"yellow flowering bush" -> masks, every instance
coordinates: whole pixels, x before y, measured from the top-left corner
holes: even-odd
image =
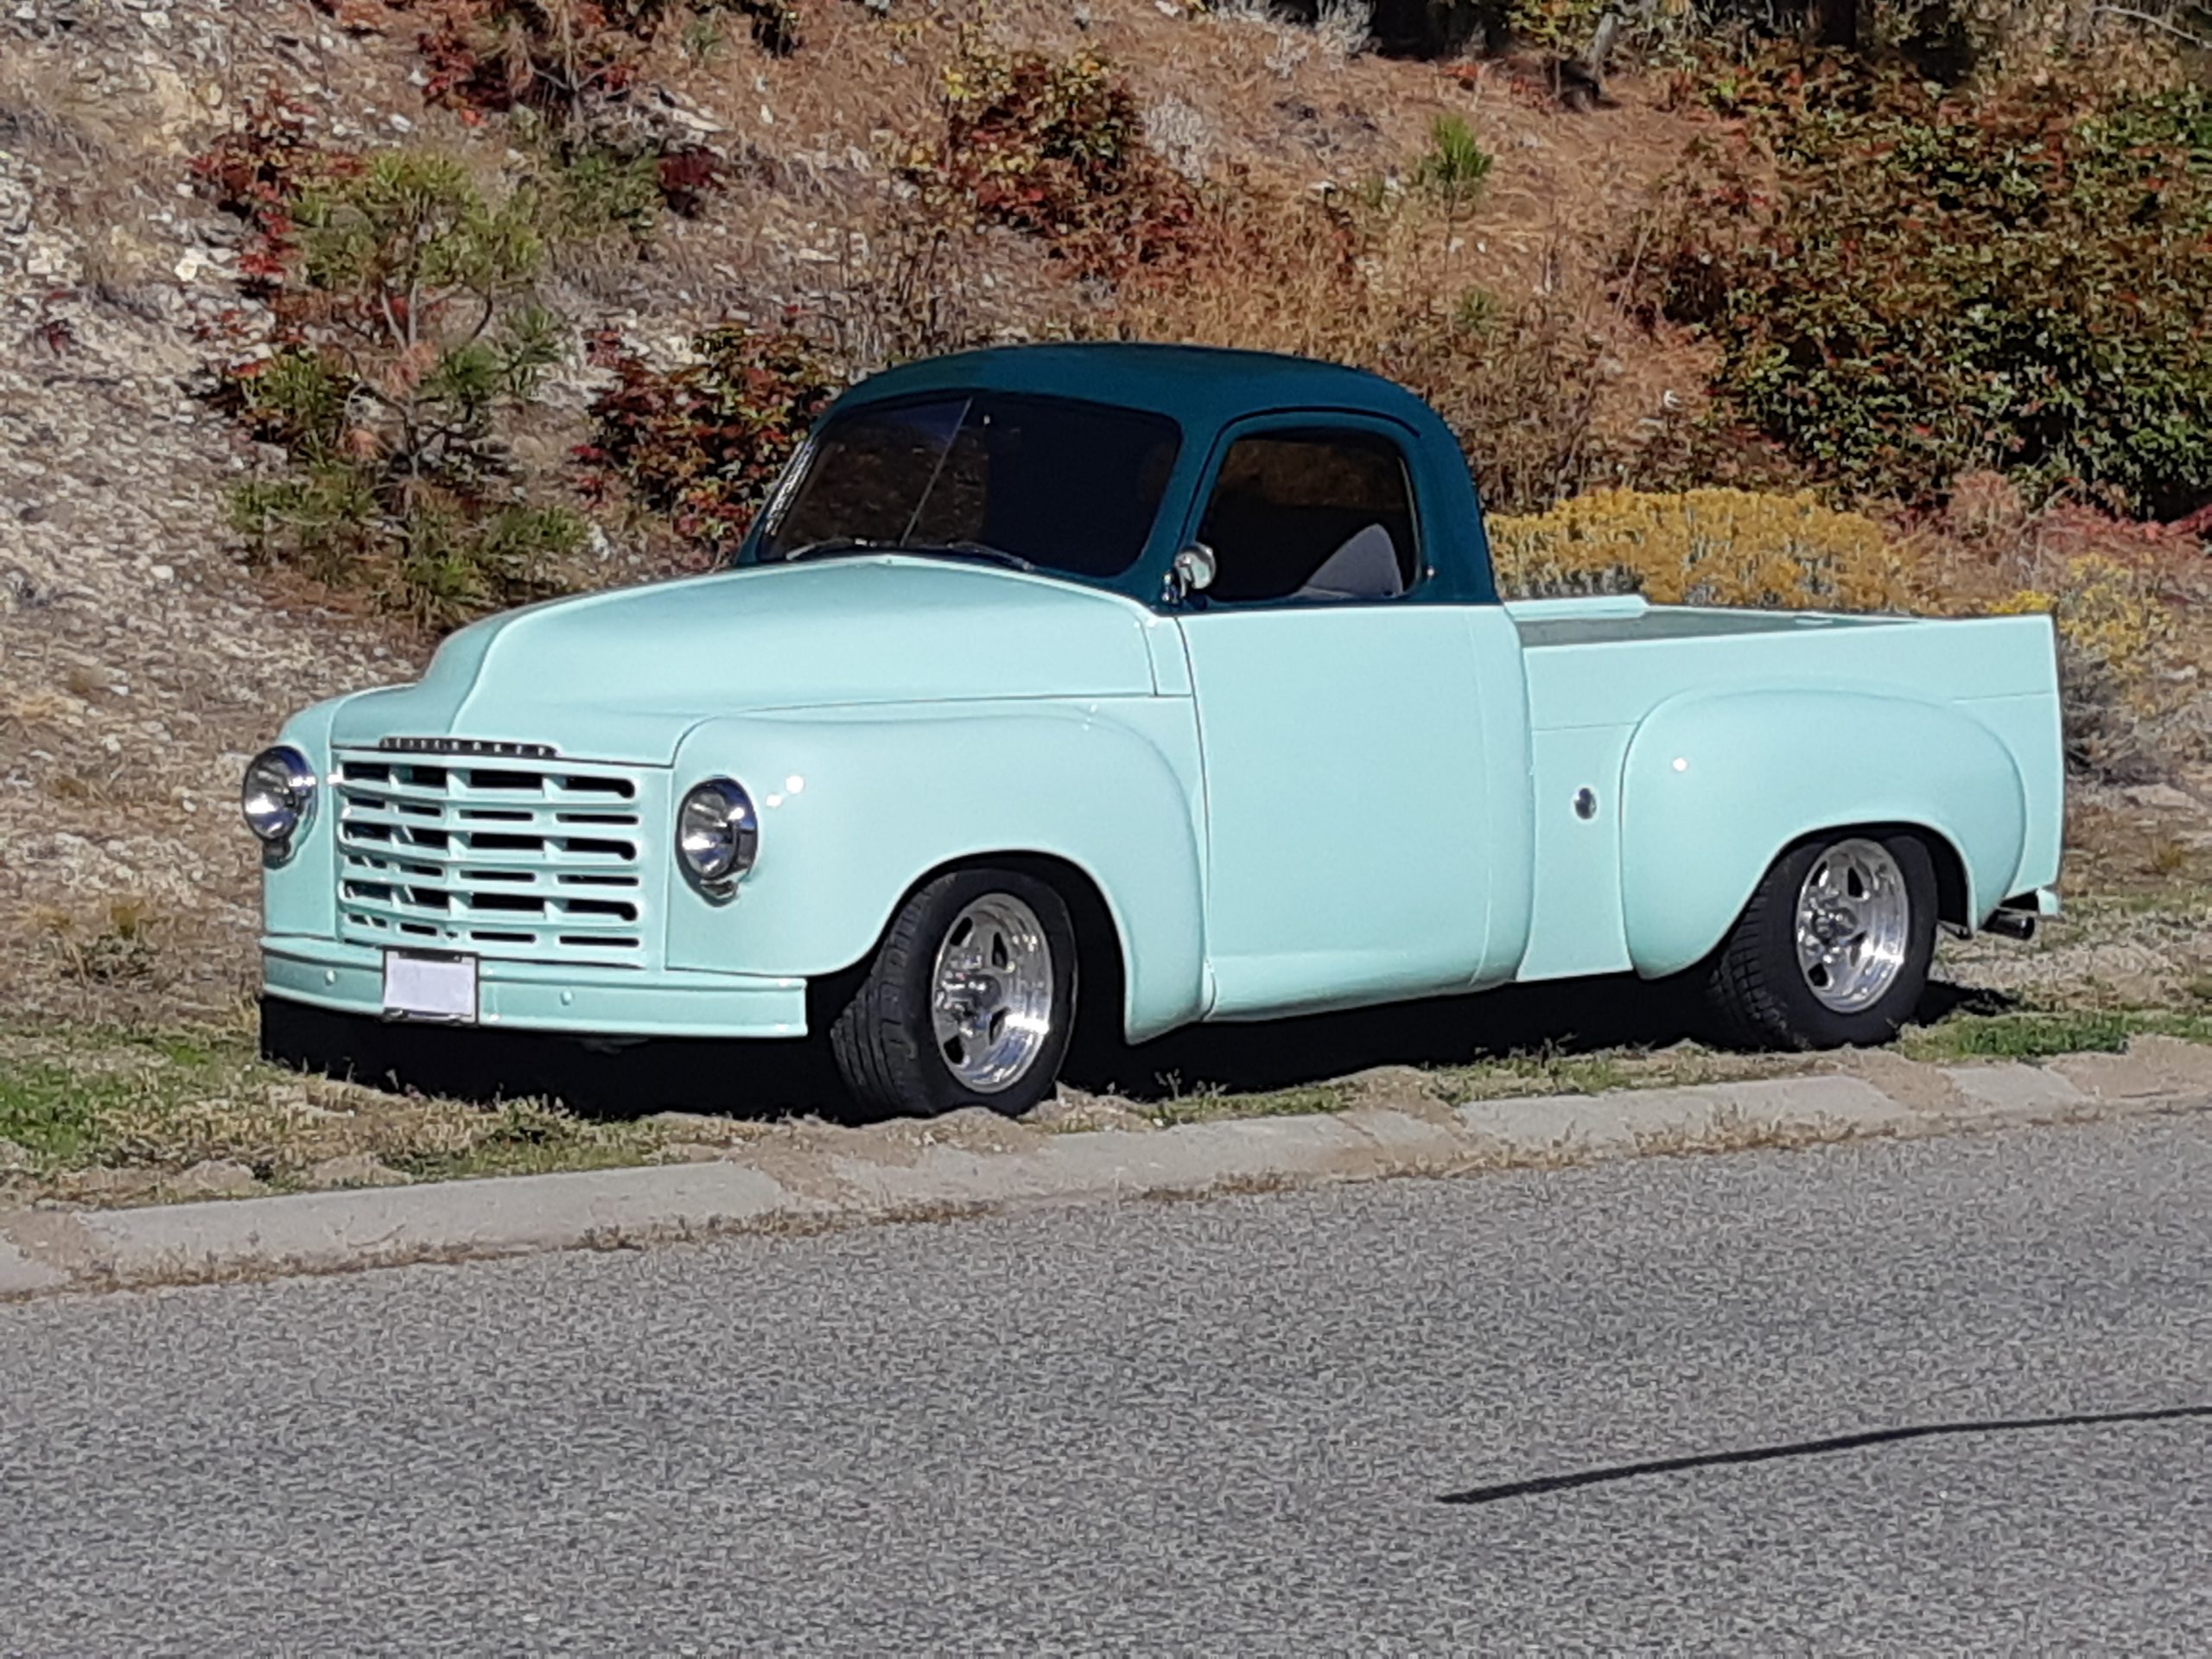
[[[2155,585],[2142,574],[2105,557],[2092,556],[2071,560],[2065,569],[2063,584],[2054,590],[2025,588],[1994,607],[1999,614],[2050,613],[2069,651],[2112,673],[2145,710],[2157,698],[2156,679],[2176,632],[2172,614],[2159,598]]]
[[[1500,588],[1515,598],[1637,592],[1659,603],[1967,614],[2050,613],[2056,624],[2069,760],[2081,771],[2114,782],[2158,778],[2212,753],[2212,697],[2198,665],[2212,655],[2212,565],[2187,527],[2130,524],[2076,503],[2030,511],[2008,486],[1967,479],[1942,514],[1888,529],[1863,515],[1827,508],[1811,496],[1712,488],[1672,494],[1600,489],[1536,515],[1492,517],[1490,527]]]
[[[2205,642],[2185,638],[2157,574],[2094,554],[2069,559],[2050,586],[2022,589],[1993,607],[2000,613],[2049,613],[2056,624],[2069,755],[2078,767],[2116,781],[2154,779],[2203,753],[2212,716],[2196,664]]]
[[[2167,778],[2212,757],[2212,686],[2202,669],[2212,658],[2212,563],[2204,540],[2212,522],[2163,524],[2118,518],[2092,502],[2063,499],[2031,507],[2012,480],[1982,473],[1961,477],[1940,511],[1910,517],[1897,526],[1931,608],[1952,614],[2047,613],[2056,623],[2069,758],[2076,769],[2105,781],[2135,782]]]
[[[1574,498],[1540,515],[1492,518],[1490,528],[1500,586],[1513,597],[1638,591],[1656,602],[1862,611],[1899,610],[1915,603],[1911,562],[1872,519],[1828,508],[1808,494],[1777,494],[1707,487],[1673,494],[1606,488]]]

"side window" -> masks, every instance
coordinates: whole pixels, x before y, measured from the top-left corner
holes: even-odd
[[[1351,429],[1314,429],[1270,432],[1235,441],[1225,456],[1198,536],[1217,556],[1217,572],[1206,596],[1222,603],[1293,600],[1319,601],[1394,598],[1413,587],[1420,565],[1408,480],[1402,454],[1395,443],[1378,435]]]

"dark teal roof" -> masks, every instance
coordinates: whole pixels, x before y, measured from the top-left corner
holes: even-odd
[[[1249,416],[1323,411],[1396,423],[1409,431],[1406,450],[1422,513],[1421,538],[1434,575],[1419,586],[1410,602],[1492,602],[1496,597],[1479,505],[1465,457],[1449,426],[1421,398],[1378,375],[1348,366],[1281,354],[1184,346],[1102,342],[1018,346],[973,351],[911,363],[877,374],[842,394],[836,410],[935,393],[984,391],[1060,397],[1154,412],[1175,420],[1182,429],[1182,444],[1145,552],[1129,571],[1103,584],[1147,601],[1156,601],[1176,550],[1195,530],[1200,497],[1227,427]],[[763,530],[758,522],[737,558],[749,563]]]
[[[1017,346],[971,351],[905,365],[874,376],[846,394],[844,402],[861,403],[961,388],[1055,395],[1156,411],[1192,428],[1211,427],[1250,413],[1276,409],[1334,409],[1386,416],[1420,428],[1438,421],[1427,404],[1399,385],[1363,370],[1283,354],[1188,346],[1103,342]]]

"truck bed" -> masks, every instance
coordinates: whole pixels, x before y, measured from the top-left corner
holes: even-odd
[[[1956,703],[2049,696],[2054,684],[2047,619],[2037,616],[1936,619],[1659,606],[1631,596],[1519,601],[1507,604],[1524,647],[1532,727],[1537,730],[1634,723],[1665,698],[1688,691],[1843,685]]]
[[[1841,628],[1883,628],[1910,620],[1895,617],[1652,605],[1639,598],[1597,598],[1586,600],[1516,602],[1510,604],[1525,648],[1532,650],[1574,645],[1707,639],[1755,633],[1809,632]]]
[[[1609,812],[1579,823],[1571,804],[1586,786],[1603,800],[1618,786],[1630,742],[1643,721],[1662,704],[1701,694],[1841,689],[1957,706],[1994,733],[2012,753],[2031,797],[2029,865],[2056,869],[2063,775],[2052,739],[2059,726],[2049,619],[2021,616],[1948,620],[1655,606],[1635,596],[1510,602],[1506,607],[1523,642],[1535,789],[1535,887],[1532,948],[1520,976],[1527,980],[1618,970],[1629,963],[1618,916],[1620,821]],[[1879,778],[1891,758],[1839,731],[1807,731],[1805,741],[1821,749],[1836,772]]]

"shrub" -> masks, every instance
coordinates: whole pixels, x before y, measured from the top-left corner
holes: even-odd
[[[1870,518],[1824,506],[1809,494],[1780,495],[1712,487],[1670,494],[1604,488],[1569,500],[1540,516],[1493,516],[1489,525],[1500,586],[1517,596],[1637,591],[1661,603],[1878,611],[1906,608],[1916,598],[1910,561]]]
[[[1592,484],[1642,480],[1652,442],[1629,422],[1607,419],[1605,333],[1616,319],[1587,248],[1565,240],[1545,251],[1546,264],[1566,276],[1548,290],[1507,303],[1473,286],[1449,251],[1450,218],[1425,192],[1335,193],[1326,199],[1212,194],[1199,206],[1190,254],[1131,274],[1122,284],[1112,329],[1138,338],[1281,351],[1372,369],[1428,398],[1465,443],[1490,505],[1503,512],[1538,512]]]
[[[194,181],[202,197],[245,222],[246,231],[238,261],[241,289],[250,299],[268,300],[278,294],[296,250],[292,214],[297,199],[308,188],[350,177],[360,166],[356,155],[327,149],[309,137],[305,111],[279,92],[271,92],[261,99],[245,99],[238,124],[189,163]]]
[[[422,18],[417,45],[428,65],[425,99],[455,108],[469,119],[527,108],[557,125],[589,116],[595,105],[624,96],[639,78],[639,55],[670,22],[697,11],[730,10],[747,16],[755,41],[775,55],[786,55],[798,45],[798,19],[791,0],[710,0],[695,8],[673,0],[387,0],[387,3]]]
[[[2183,630],[2168,593],[2150,572],[2109,558],[2090,556],[2069,560],[2047,588],[2024,589],[1998,604],[1999,613],[2050,613],[2056,626],[2069,762],[2076,769],[2107,783],[2159,781],[2212,754],[2212,690],[2200,678],[2209,639],[2203,629]]]
[[[855,378],[896,363],[989,345],[997,336],[993,325],[1003,317],[983,276],[984,242],[960,216],[941,211],[946,205],[905,201],[887,189],[841,244],[835,278],[816,299],[815,326],[831,359]]]
[[[2212,756],[2212,690],[2201,665],[2212,658],[2212,572],[2197,525],[2131,523],[2075,501],[2030,510],[2011,482],[1991,474],[1962,478],[1942,510],[1902,523],[1903,541],[1936,607],[1954,613],[2050,613],[2056,624],[2069,761],[2077,770],[2108,782],[2147,782]]]
[[[1455,114],[1438,117],[1431,128],[1431,149],[1417,162],[1414,174],[1414,183],[1439,199],[1452,217],[1473,206],[1478,200],[1495,162],[1493,156],[1482,148],[1466,121]]]
[[[497,429],[501,417],[528,405],[542,372],[558,358],[563,327],[530,299],[530,283],[543,252],[530,198],[486,199],[457,162],[435,156],[388,151],[345,176],[308,186],[288,204],[298,245],[276,287],[273,350],[225,369],[219,396],[259,438],[283,450],[285,469],[245,483],[233,493],[232,518],[257,557],[296,563],[327,582],[365,586],[390,607],[435,628],[547,591],[561,560],[581,545],[584,529],[572,513],[526,499]]]
[[[1660,237],[1665,309],[1707,328],[1726,350],[1717,388],[1746,417],[1822,473],[1868,496],[1929,501],[1960,473],[1992,465],[2018,474],[2038,494],[2070,484],[2117,490],[2136,511],[2174,515],[2212,500],[2212,91],[2142,90],[2072,68],[1999,86],[1948,92],[1897,75],[1849,76],[1817,69],[1774,82],[1755,128],[1767,151],[1719,163],[1679,200]]]
[[[1196,200],[1192,186],[1146,142],[1144,116],[1127,83],[1087,49],[1058,61],[1032,52],[1008,52],[972,34],[945,78],[942,139],[916,147],[907,159],[907,175],[926,188],[965,200],[982,219],[1044,238],[1084,276],[1116,276],[1186,247]]]
[[[798,443],[836,391],[830,372],[810,340],[787,329],[763,332],[734,321],[707,330],[693,340],[696,360],[671,370],[658,370],[612,339],[601,341],[596,355],[616,373],[616,384],[593,399],[591,441],[577,452],[587,468],[586,494],[603,499],[619,480],[639,505],[667,517],[677,533],[715,563],[734,551]]]
[[[424,99],[451,108],[473,124],[497,113],[515,115],[518,134],[550,163],[548,195],[580,236],[620,229],[643,241],[664,207],[690,218],[702,211],[704,195],[722,182],[720,159],[655,119],[651,102],[631,99],[642,73],[640,57],[668,22],[691,11],[672,0],[386,0],[417,12],[423,24],[416,41],[427,66]],[[788,52],[797,42],[796,15],[785,0],[721,0],[751,17],[755,35],[772,51]]]
[[[642,37],[650,35],[651,16],[620,20],[596,5],[532,0],[437,0],[422,6],[424,25],[416,40],[429,71],[423,89],[425,100],[455,109],[471,122],[523,107],[557,123],[566,122],[594,99],[624,92],[638,71],[632,54]]]

